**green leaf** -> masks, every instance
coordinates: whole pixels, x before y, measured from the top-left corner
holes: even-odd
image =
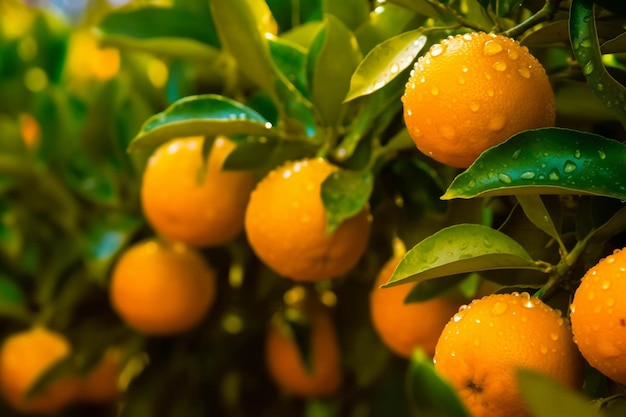
[[[610,75],[603,64],[596,26],[596,20],[592,0],[572,0],[570,11],[569,30],[572,50],[590,87],[602,101],[606,107],[613,111],[622,124],[626,128],[626,88]]]
[[[436,19],[440,17],[440,12],[430,1],[426,0],[388,0],[389,3],[396,4],[404,7],[410,10],[414,11],[419,15],[427,16]]]
[[[412,403],[417,412],[420,417],[470,417],[469,413],[464,406],[458,396],[453,386],[436,372],[431,359],[426,356],[421,350],[417,350],[413,355],[408,369],[407,382],[408,392]]]
[[[270,93],[275,100],[277,96],[275,89],[276,71],[271,59],[269,49],[265,35],[261,32],[260,23],[252,6],[248,0],[212,0],[210,4],[219,37],[225,50],[234,57],[238,64],[239,70],[249,79],[253,81],[256,85]]]
[[[400,284],[414,281],[421,282],[429,279],[470,272],[499,269],[540,269],[523,247],[506,235],[489,227],[475,224],[459,224],[444,228],[417,244],[405,254],[394,272],[385,286]]]
[[[32,318],[28,308],[24,294],[21,288],[12,280],[8,277],[0,274],[0,316],[21,320],[28,323]]]
[[[182,58],[209,60],[215,58],[219,53],[219,40],[215,37],[214,30],[208,30],[207,25],[212,25],[211,20],[202,15],[187,10],[175,8],[149,7],[144,7],[131,11],[120,11],[107,14],[100,23],[98,28],[104,44],[122,47],[129,47],[152,53]]]
[[[563,246],[560,235],[555,226],[551,216],[539,195],[535,194],[521,194],[516,196],[518,201],[527,217],[533,224],[553,238],[562,246]]]
[[[373,48],[359,65],[351,78],[350,89],[344,101],[349,101],[361,96],[373,93],[386,85],[412,63],[414,59],[422,49],[426,43],[427,39],[423,34],[423,29],[419,28],[402,34],[389,39],[385,41]]]
[[[362,52],[366,54],[373,48],[380,43],[403,32],[407,26],[415,18],[416,13],[403,7],[387,2],[377,6],[370,14],[369,19],[355,30],[355,35],[357,38]]]
[[[309,59],[309,76],[311,81],[312,97],[316,108],[324,124],[328,126],[335,126],[340,123],[345,107],[342,102],[349,88],[350,78],[362,58],[361,53],[353,33],[335,16],[329,14],[324,18],[325,28],[320,31],[311,48]]]
[[[327,217],[327,232],[331,233],[339,227],[343,221],[358,214],[367,204],[373,189],[373,176],[371,172],[367,171],[360,171],[338,170],[328,176],[322,184],[321,194]]]
[[[275,65],[283,74],[298,90],[303,96],[308,97],[309,93],[306,75],[306,61],[307,57],[305,49],[297,44],[285,40],[280,38],[270,38],[268,40],[271,55]]]
[[[219,95],[208,94],[204,95],[190,96],[177,101],[164,111],[153,116],[147,120],[129,146],[130,151],[143,147],[152,147],[157,146],[175,137],[202,135],[232,135],[236,134],[259,135],[272,135],[276,134],[269,122],[254,110],[234,100]]]
[[[626,145],[615,140],[608,139],[599,135],[574,130],[558,128],[545,128],[526,131],[515,135],[503,143],[485,151],[479,157],[469,168],[454,179],[441,199],[468,198],[479,196],[530,194],[591,194],[626,199]]]
[[[369,1],[365,0],[344,0],[340,1],[332,0],[324,0],[323,5],[325,13],[331,14],[338,18],[349,30],[354,30],[367,20],[370,7]]]
[[[554,417],[558,416],[577,417],[601,417],[603,414],[593,407],[588,399],[548,377],[536,371],[527,369],[519,369],[517,375],[521,394],[527,403],[533,416],[536,417]]]

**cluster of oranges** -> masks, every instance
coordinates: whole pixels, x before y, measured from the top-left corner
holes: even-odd
[[[212,141],[200,136],[172,139],[155,150],[143,174],[141,197],[143,211],[156,236],[129,247],[118,259],[111,273],[110,294],[112,306],[127,326],[146,336],[172,336],[197,328],[208,315],[218,296],[218,275],[201,250],[228,243],[243,233],[256,256],[273,271],[299,285],[340,277],[353,269],[367,250],[372,218],[367,206],[329,233],[321,191],[323,182],[340,169],[324,158],[312,158],[286,162],[258,180],[253,172],[223,170],[224,162],[237,143],[220,135]],[[402,258],[394,255],[373,279],[369,302],[372,325],[386,346],[401,357],[410,358],[416,348],[433,358],[436,370],[452,384],[473,417],[524,417],[530,415],[517,387],[516,370],[523,367],[538,370],[572,388],[581,389],[585,360],[615,381],[626,385],[626,368],[622,359],[626,351],[626,340],[621,335],[626,327],[626,308],[620,296],[626,288],[620,281],[626,270],[626,250],[607,257],[587,273],[576,292],[571,309],[571,329],[568,317],[527,293],[493,294],[469,301],[446,294],[422,302],[406,303],[410,285],[383,288]],[[417,61],[403,96],[405,124],[418,149],[438,161],[454,167],[467,168],[485,150],[524,130],[554,125],[555,113],[554,97],[543,67],[527,50],[509,37],[473,32],[445,39]],[[303,397],[331,396],[342,385],[341,354],[331,310],[316,297],[306,297],[296,306],[310,332],[306,359],[283,315],[277,314],[267,326],[266,345],[267,372],[282,389]],[[118,395],[117,384],[109,382],[99,386],[86,376],[68,375],[36,395],[28,397],[29,388],[44,370],[70,353],[69,341],[49,330],[34,328],[7,339],[0,352],[0,381],[6,401],[22,411],[53,412],[76,400],[100,400]],[[117,381],[119,368],[107,355],[93,373],[103,380]],[[15,368],[27,362],[29,371],[20,379],[12,378]],[[520,110],[520,103],[530,104]]]

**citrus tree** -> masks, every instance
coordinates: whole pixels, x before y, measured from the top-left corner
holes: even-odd
[[[315,416],[622,416],[625,410],[626,304],[624,294],[626,231],[626,87],[626,7],[610,0],[338,0],[208,0],[132,1],[123,6],[93,0],[78,15],[2,0],[0,8],[0,307],[2,342],[0,349],[0,412],[7,417],[36,414],[114,416],[298,415]]]

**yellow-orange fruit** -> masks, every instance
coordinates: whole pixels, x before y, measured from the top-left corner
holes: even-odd
[[[541,63],[516,41],[506,36],[476,32],[449,37],[432,46],[428,52],[417,60],[407,83],[403,97],[404,117],[408,132],[420,151],[438,161],[454,167],[464,168],[472,164],[483,151],[505,141],[511,136],[525,130],[553,126],[555,122],[555,99],[549,80]]]
[[[250,244],[257,256],[268,266],[283,276],[299,281],[316,281],[336,277],[346,273],[354,267],[366,249],[371,226],[369,216],[369,209],[365,208],[354,216],[346,220],[331,233],[326,232],[327,218],[321,195],[321,187],[324,180],[339,168],[321,158],[315,158],[289,162],[271,172],[258,183],[250,198],[245,217],[245,230]]]
[[[119,258],[113,269],[110,286],[110,297],[114,309],[126,324],[140,333],[154,335],[169,335],[187,331],[199,324],[209,311],[214,302],[216,294],[216,273],[205,261],[198,251],[181,243],[170,243],[156,239],[150,239],[134,245],[126,250]]]
[[[226,243],[242,231],[245,209],[251,192],[255,183],[254,177],[250,172],[222,170],[223,163],[235,146],[234,142],[223,136],[218,136],[213,143],[205,168],[202,152],[204,137],[188,137],[174,139],[160,146],[151,156],[143,174],[141,189],[141,200],[144,213],[153,229],[165,239],[203,247],[217,246]]]
[[[386,346],[400,356],[410,358],[415,348],[420,348],[428,355],[432,357],[441,332],[449,320],[458,310],[460,303],[443,296],[435,297],[426,301],[408,303],[404,302],[413,287],[410,283],[386,288],[380,288],[383,284],[387,283],[402,257],[397,257],[387,261],[377,276],[374,286],[370,294],[370,314],[374,328]]]
[[[530,417],[529,411],[519,392],[516,373],[518,369],[525,368],[539,372],[572,389],[582,389],[584,363],[573,341],[570,328],[560,313],[537,298],[532,298],[526,293],[494,294],[472,301],[468,306],[462,306],[445,327],[437,344],[434,358],[436,370],[452,384],[473,417]]]

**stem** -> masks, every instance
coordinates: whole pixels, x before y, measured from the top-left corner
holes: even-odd
[[[522,34],[522,33],[540,23],[547,21],[552,20],[561,0],[546,0],[546,2],[541,9],[526,20],[511,28],[501,33],[503,35],[508,37],[515,38]]]

